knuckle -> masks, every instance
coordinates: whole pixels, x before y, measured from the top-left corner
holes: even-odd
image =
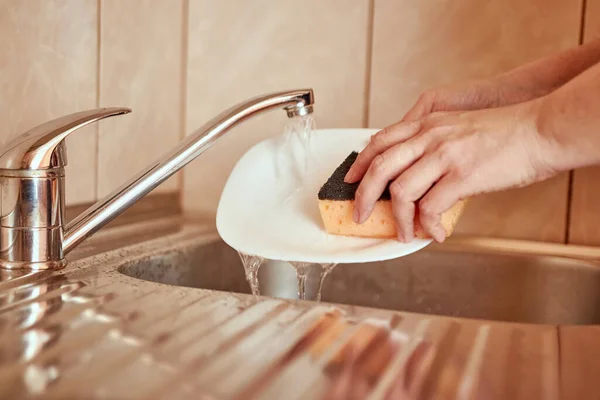
[[[385,128],[373,135],[372,140],[373,145],[377,147],[381,147],[385,146],[387,142],[388,132],[387,128]]]
[[[425,145],[422,143],[426,143],[425,142],[424,138],[419,138],[419,142],[414,142],[413,144],[405,146],[404,149],[406,159],[411,160],[416,160],[419,156],[419,148],[423,149]]]
[[[424,133],[428,131],[432,128],[434,127],[434,118],[432,118],[431,114],[429,114],[421,119],[421,124],[422,128],[421,132]]]
[[[458,162],[453,165],[453,171],[456,176],[462,181],[466,180],[471,174],[471,168],[467,163],[463,162]]]
[[[382,154],[378,154],[374,159],[372,163],[373,169],[373,173],[376,175],[382,175],[386,173],[387,167],[387,161],[384,155]]]
[[[398,180],[393,182],[390,186],[390,192],[393,199],[397,201],[404,202],[408,202],[409,198],[408,193],[405,186],[403,182],[402,182]]]
[[[427,121],[427,125],[428,129],[433,136],[441,137],[446,136],[449,130],[448,128],[448,124],[445,113],[439,112],[435,112],[430,114]]]
[[[440,112],[432,112],[422,121],[424,129],[429,135],[437,135],[442,129],[445,124],[444,114]]]
[[[361,186],[360,185],[356,191],[356,194],[354,195],[354,199],[356,203],[356,204],[361,205],[365,202],[365,188]]]
[[[460,156],[458,147],[453,143],[449,141],[442,141],[438,146],[437,150],[439,157],[442,162],[447,165],[454,165],[458,161]]]
[[[433,217],[438,215],[439,213],[437,209],[433,203],[429,200],[422,200],[419,204],[419,213],[428,217]]]
[[[355,193],[355,201],[359,203],[362,202],[362,201],[364,197],[364,192],[365,190],[364,185],[360,184]]]

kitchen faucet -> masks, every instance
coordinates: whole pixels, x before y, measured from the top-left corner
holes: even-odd
[[[216,140],[237,124],[258,113],[278,107],[284,109],[290,118],[312,114],[314,99],[312,89],[278,92],[256,97],[230,108],[213,119],[182,141],[172,150],[110,194],[97,202],[64,227],[66,146],[64,139],[79,128],[107,117],[126,114],[132,111],[126,108],[102,108],[80,112],[58,118],[36,127],[18,136],[4,147],[0,152],[0,267],[10,269],[60,269],[66,265],[65,255],[171,176],[213,145]]]

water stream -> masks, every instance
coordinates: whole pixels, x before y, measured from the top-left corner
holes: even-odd
[[[313,164],[311,146],[311,132],[315,127],[315,123],[312,115],[294,118],[288,122],[282,135],[274,139],[274,144],[277,149],[274,167],[277,180],[277,185],[278,197],[282,199],[286,202],[292,199],[297,193],[310,185],[309,178],[311,176],[310,169]]]
[[[327,263],[323,264],[320,264],[321,270],[319,279],[319,283],[317,292],[316,301],[319,302],[321,301],[321,298],[323,286],[326,278],[333,270],[337,265],[338,264],[332,263]]]
[[[302,262],[292,262],[287,263],[295,270],[297,287],[297,292],[298,298],[302,300],[321,301],[322,292],[326,278],[333,270],[337,264],[325,263],[321,264],[317,264]],[[258,277],[258,272],[260,267],[266,260],[260,257],[242,253],[238,253],[242,262],[245,272],[246,279],[249,284],[252,294],[257,296],[260,295],[260,289]],[[316,286],[307,287],[307,284],[310,271],[318,267],[318,282]]]
[[[298,186],[305,184],[311,162],[311,132],[316,126],[313,116],[309,115],[292,119],[285,127],[284,132],[279,141],[279,165],[285,167],[283,171],[290,167],[294,170],[290,171],[286,171],[286,175],[281,177],[290,181],[289,173],[292,172],[296,179]],[[296,146],[299,142],[300,146]]]
[[[245,272],[246,279],[250,286],[252,294],[256,296],[260,295],[260,291],[258,277],[258,272],[260,267],[263,263],[264,259],[260,257],[239,252],[238,252],[244,268]]]
[[[275,143],[278,148],[275,168],[279,179],[278,185],[284,194],[284,201],[290,200],[297,191],[310,185],[307,177],[311,176],[308,169],[312,166],[311,153],[311,131],[316,127],[314,117],[310,114],[306,116],[294,118],[286,124],[283,135],[281,135]],[[337,264],[319,264],[319,276],[318,287],[313,298],[307,299],[306,292],[307,279],[311,268],[318,264],[292,261],[287,261],[295,269],[298,288],[298,298],[305,300],[313,300],[320,301],[323,287],[326,278]],[[246,278],[254,295],[260,295],[258,276],[259,269],[265,260],[261,257],[239,253],[244,267]]]
[[[298,298],[305,301],[306,295],[306,281],[308,276],[309,268],[312,264],[303,262],[289,262],[290,265],[295,269],[298,287]]]

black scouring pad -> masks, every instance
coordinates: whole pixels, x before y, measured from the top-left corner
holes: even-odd
[[[356,191],[358,188],[360,182],[353,183],[351,184],[344,182],[344,178],[358,156],[358,152],[352,152],[337,168],[319,191],[318,196],[318,200],[334,200],[341,201],[354,200]],[[382,195],[380,196],[379,200],[391,200],[391,197],[388,184]]]

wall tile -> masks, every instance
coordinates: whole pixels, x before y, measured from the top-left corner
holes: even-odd
[[[569,243],[574,244],[600,246],[600,189],[599,185],[600,179],[600,166],[580,169],[575,171],[572,185],[572,192],[571,211],[569,233]]]
[[[190,0],[187,106],[187,130],[188,134],[222,111],[239,102],[266,92],[307,87],[315,88],[315,113],[317,127],[359,127],[363,124],[369,1],[322,0],[308,0],[301,2],[289,0],[258,0],[247,2],[228,0]],[[190,165],[184,172],[184,208],[189,212],[215,213],[222,188],[234,164],[249,147],[267,137],[282,133],[286,118],[283,112],[274,111],[248,122],[225,135],[219,142]]]
[[[584,41],[588,41],[600,38],[600,0],[585,0],[586,8],[585,22]]]
[[[535,0],[527,1],[513,0],[489,2],[474,0],[453,1],[445,0],[424,2],[417,0],[375,0],[373,55],[369,126],[382,127],[399,120],[423,90],[463,79],[491,76],[542,56],[576,45],[578,41],[580,5],[579,1],[561,0]],[[473,199],[458,227],[457,232],[489,236],[556,241],[564,241],[567,200],[568,175],[564,174],[557,178],[522,189],[482,196]]]
[[[572,197],[570,213],[569,242],[573,244],[600,246],[600,211],[598,206],[600,203],[600,188],[598,184],[600,181],[600,167],[590,167],[581,169],[574,171],[572,187]],[[600,0],[587,0],[586,7],[584,41],[587,42],[591,40],[600,38]]]
[[[99,129],[99,158],[98,191],[99,197],[108,194],[174,146],[182,135],[181,107],[183,30],[183,0],[169,1],[139,0],[101,0],[100,77],[100,105],[105,106],[123,106],[133,108],[131,114],[104,121]],[[161,185],[155,192],[178,190],[178,181],[175,177]]]
[[[568,188],[568,172],[546,181],[525,188],[508,190],[484,195],[471,199],[464,215],[459,222],[455,231],[457,234],[478,235],[483,236],[554,242],[561,242],[565,241]]]
[[[68,114],[93,108],[96,104],[97,60],[97,8],[95,0],[22,1],[16,0],[0,0],[0,94],[0,118],[2,125],[0,144],[3,144],[16,135],[49,120]],[[93,201],[95,193],[96,137],[97,126],[92,125],[75,132],[67,141],[68,152],[67,183],[67,204]]]

